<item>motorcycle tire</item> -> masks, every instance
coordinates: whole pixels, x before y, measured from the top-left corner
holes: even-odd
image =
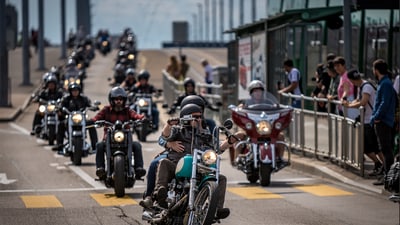
[[[115,156],[114,157],[114,177],[113,175],[114,183],[114,191],[116,196],[119,197],[123,197],[125,194],[125,163],[124,156],[122,155],[117,155]]]
[[[259,168],[260,176],[260,182],[261,186],[269,186],[270,184],[271,178],[271,174],[273,170],[272,165],[270,164],[261,163]]]
[[[246,173],[247,179],[248,181],[253,184],[256,183],[259,178],[259,171],[253,168],[253,171],[251,173],[247,174]]]
[[[147,129],[143,127],[143,128],[137,131],[136,134],[137,132],[137,137],[140,142],[146,142],[147,138]]]
[[[218,196],[218,184],[213,181],[207,181],[202,187],[199,192],[196,196],[194,202],[194,211],[190,213],[189,220],[190,224],[207,225],[211,225],[214,221],[216,213],[217,208]]]
[[[49,145],[54,145],[54,143],[56,139],[56,127],[54,125],[50,125],[49,127],[48,125],[48,141]]]
[[[82,164],[83,148],[83,143],[81,139],[79,138],[73,138],[72,141],[72,147],[73,151],[72,154],[72,158],[71,156],[74,165],[80,165]]]

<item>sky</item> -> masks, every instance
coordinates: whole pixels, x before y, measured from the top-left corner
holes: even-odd
[[[198,30],[198,23],[194,27],[194,15],[198,16],[199,10],[198,3],[202,4],[204,14],[204,5],[206,0],[91,0],[92,8],[92,35],[95,35],[99,29],[108,29],[111,34],[120,34],[124,28],[129,27],[136,33],[138,40],[138,46],[143,49],[156,48],[160,48],[163,42],[172,40],[172,21],[188,21],[189,25],[189,39],[193,40]],[[60,0],[44,0],[44,30],[45,38],[54,44],[59,44],[61,39],[60,14]],[[75,0],[66,0],[66,36],[70,30],[76,30],[76,19]],[[29,29],[38,28],[38,0],[29,0],[29,12],[30,22]],[[6,3],[15,6],[19,17],[18,22],[19,30],[22,31],[22,0],[6,0]],[[250,0],[245,0],[244,12],[244,23],[251,23],[251,11]],[[256,18],[265,18],[265,0],[257,0],[257,7]],[[234,27],[237,27],[239,22],[238,0],[234,0]],[[228,14],[228,0],[224,0],[225,12],[224,30],[229,29]],[[219,23],[218,25],[216,38],[220,40]],[[210,39],[212,39],[212,28],[210,24]],[[224,35],[224,41],[229,39],[229,35]],[[217,18],[219,18],[219,10],[217,10]],[[205,35],[205,28],[203,28],[203,35]],[[209,0],[210,5],[214,0]],[[216,0],[218,4],[220,0]]]

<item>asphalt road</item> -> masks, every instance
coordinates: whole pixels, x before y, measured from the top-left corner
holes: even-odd
[[[95,167],[93,155],[83,159],[83,165],[78,167],[71,165],[69,158],[57,155],[44,141],[28,135],[36,105],[32,105],[14,122],[0,124],[0,225],[47,224],[148,224],[140,219],[142,210],[138,204],[145,187],[145,182],[138,181],[133,189],[128,189],[125,198],[115,198],[112,189],[108,189],[101,183],[95,180]],[[399,206],[386,200],[384,196],[319,178],[302,172],[287,168],[272,176],[272,183],[270,187],[261,187],[257,185],[250,185],[247,181],[245,175],[230,166],[227,154],[223,155],[222,172],[229,179],[225,205],[231,209],[231,215],[221,223],[238,225],[245,224],[320,224],[324,225],[341,224],[357,225],[374,224],[399,224]],[[93,100],[100,100],[103,104],[107,104],[107,95],[109,88],[107,79],[112,73],[114,53],[106,57],[98,54],[88,70],[85,93]],[[170,54],[177,54],[177,49],[143,51],[140,56],[139,68],[146,68],[152,74],[151,81],[156,86],[162,89],[161,69],[165,68]],[[226,53],[220,50],[202,50],[184,49],[184,54],[188,55],[189,62],[192,66],[193,77],[201,73],[200,58],[208,58],[213,65],[226,63]],[[146,168],[152,159],[161,149],[156,143],[159,133],[155,133],[148,137],[148,142],[142,144]],[[160,107],[161,121],[165,121],[167,116]],[[98,135],[102,136],[102,130],[98,129]]]

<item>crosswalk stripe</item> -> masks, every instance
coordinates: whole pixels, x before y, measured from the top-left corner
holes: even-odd
[[[318,196],[325,196],[323,197],[332,196],[343,196],[352,195],[354,194],[346,191],[345,191],[326,185],[305,185],[303,186],[294,186],[294,188],[298,189],[305,192]]]
[[[256,187],[244,187],[242,188],[234,187],[232,188],[227,188],[228,191],[247,199],[268,199],[279,198],[283,198],[283,196],[270,192],[262,188]]]
[[[117,198],[114,194],[90,194],[93,199],[97,201],[96,202],[102,206],[110,206],[129,205],[137,205],[138,203],[130,197],[126,195],[125,196],[121,198]]]
[[[53,195],[40,195],[42,196],[34,195],[36,196],[30,195],[26,195],[24,196],[20,196],[26,207],[27,208],[54,208],[63,207],[63,206],[59,200]]]

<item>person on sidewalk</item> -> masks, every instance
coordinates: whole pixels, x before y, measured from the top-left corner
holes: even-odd
[[[108,96],[109,105],[105,107],[90,120],[94,122],[100,120],[104,120],[109,122],[114,123],[118,120],[124,122],[130,120],[140,120],[144,118],[144,115],[139,115],[133,110],[126,106],[127,95],[124,89],[118,86],[111,89]],[[134,158],[135,164],[134,162],[135,178],[136,180],[140,180],[146,174],[146,170],[143,167],[143,163],[142,148],[140,142],[132,141],[132,147]],[[106,179],[105,162],[105,147],[106,145],[105,140],[106,136],[104,136],[102,141],[97,143],[96,162],[96,175],[102,180]],[[103,133],[106,135],[106,132]]]
[[[63,96],[63,91],[59,89],[58,88],[58,80],[54,74],[50,73],[45,73],[43,77],[45,77],[45,85],[43,90],[37,95],[33,101],[36,102],[41,102],[61,99]],[[43,118],[43,114],[39,112],[38,108],[35,113],[32,125],[32,130],[30,134],[32,135],[39,134],[41,130],[41,122]]]
[[[383,154],[380,150],[378,144],[377,137],[373,128],[370,123],[370,120],[372,113],[373,106],[375,102],[375,97],[376,89],[371,82],[368,81],[361,78],[361,74],[357,70],[353,69],[349,70],[347,74],[350,82],[358,87],[358,98],[350,102],[348,101],[343,101],[342,104],[343,106],[351,108],[358,108],[363,105],[364,109],[364,122],[363,120],[364,128],[364,152],[374,163],[374,169],[370,176],[383,175],[383,164],[384,158]]]
[[[278,91],[280,93],[291,93],[295,95],[300,95],[302,94],[301,83],[301,76],[300,71],[296,68],[294,66],[293,60],[291,59],[286,59],[283,63],[283,67],[286,73],[287,73],[287,77],[288,83],[289,85],[283,88]],[[301,108],[301,100],[299,99],[293,98],[292,101],[292,106],[296,108]]]
[[[212,67],[206,59],[202,59],[201,62],[202,67],[203,65],[204,71],[204,75],[205,83],[208,84],[212,84],[213,82],[213,78],[212,73],[213,69]],[[207,88],[207,92],[208,94],[212,94],[212,88]]]
[[[190,68],[190,66],[187,62],[186,59],[186,55],[181,55],[180,58],[179,71],[180,69],[180,79],[178,80],[183,80],[185,79]]]
[[[393,151],[394,131],[395,117],[395,113],[397,102],[397,95],[393,87],[392,81],[391,81],[387,63],[383,59],[378,59],[373,62],[373,72],[375,77],[378,81],[378,85],[375,100],[375,102],[370,120],[370,124],[374,127],[380,149],[384,156],[384,176],[379,177],[377,181],[372,184],[376,185],[383,185],[385,177],[394,161]]]

